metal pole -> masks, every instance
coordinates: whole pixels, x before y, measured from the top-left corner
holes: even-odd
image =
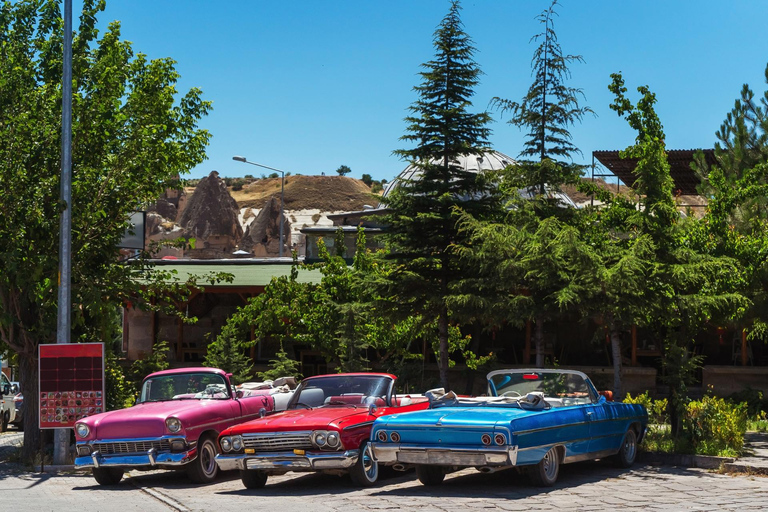
[[[279,237],[280,241],[279,254],[280,259],[283,257],[284,231],[284,214],[283,210],[284,204],[284,172],[281,171],[281,191],[280,214],[280,218]]]
[[[64,0],[63,68],[62,87],[62,123],[60,205],[62,209],[60,223],[59,268],[58,308],[57,313],[57,344],[65,344],[71,341],[70,317],[71,313],[71,293],[70,289],[71,275],[71,189],[72,91],[72,0]],[[68,462],[70,434],[70,429],[56,429],[54,435],[54,465],[63,465]]]

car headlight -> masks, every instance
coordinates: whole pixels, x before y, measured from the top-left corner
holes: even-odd
[[[222,451],[227,452],[231,451],[232,447],[232,443],[230,438],[228,437],[223,437],[220,439],[220,443],[222,450]]]
[[[241,436],[234,436],[231,438],[231,442],[232,450],[234,451],[238,451],[242,450],[243,446],[243,440]]]
[[[177,433],[182,429],[182,425],[179,419],[175,418],[168,418],[165,423],[167,428],[169,432],[173,433]]]
[[[337,448],[340,444],[340,438],[338,433],[336,432],[328,432],[327,437],[326,435],[326,440],[328,447],[333,448]]]
[[[89,427],[85,424],[81,423],[77,423],[75,426],[75,430],[78,437],[84,438],[88,436],[90,432]]]
[[[322,447],[326,445],[327,441],[327,436],[325,432],[321,431],[315,434],[315,443],[318,447]]]

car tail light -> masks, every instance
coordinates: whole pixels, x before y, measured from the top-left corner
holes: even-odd
[[[489,434],[483,434],[481,438],[482,443],[485,445],[490,445],[492,441],[491,435]]]
[[[395,432],[392,432],[390,435],[390,440],[395,443],[401,442],[400,441],[400,437],[399,433]]]
[[[494,436],[494,440],[497,445],[503,445],[506,443],[506,439],[504,435],[502,434],[498,433]]]
[[[378,440],[381,442],[387,442],[388,438],[386,431],[380,430],[377,435]]]

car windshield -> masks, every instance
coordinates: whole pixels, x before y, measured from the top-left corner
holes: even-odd
[[[325,405],[332,406],[387,405],[392,379],[384,376],[368,375],[340,375],[309,378],[304,380],[297,389],[288,407],[289,409],[317,407]]]
[[[569,404],[591,403],[593,399],[591,388],[582,375],[577,373],[525,371],[527,372],[507,372],[491,375],[489,379],[489,391],[492,396],[523,397],[533,392],[542,392],[545,398],[551,398],[562,399]]]
[[[190,372],[155,376],[145,380],[143,384],[139,402],[149,402],[175,400],[228,399],[232,397],[227,389],[226,382],[222,375],[214,373]]]

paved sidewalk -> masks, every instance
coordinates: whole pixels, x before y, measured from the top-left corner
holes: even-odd
[[[734,472],[749,473],[768,474],[768,433],[762,432],[748,432],[745,436],[745,449],[746,455],[731,463],[725,465],[725,470]]]

